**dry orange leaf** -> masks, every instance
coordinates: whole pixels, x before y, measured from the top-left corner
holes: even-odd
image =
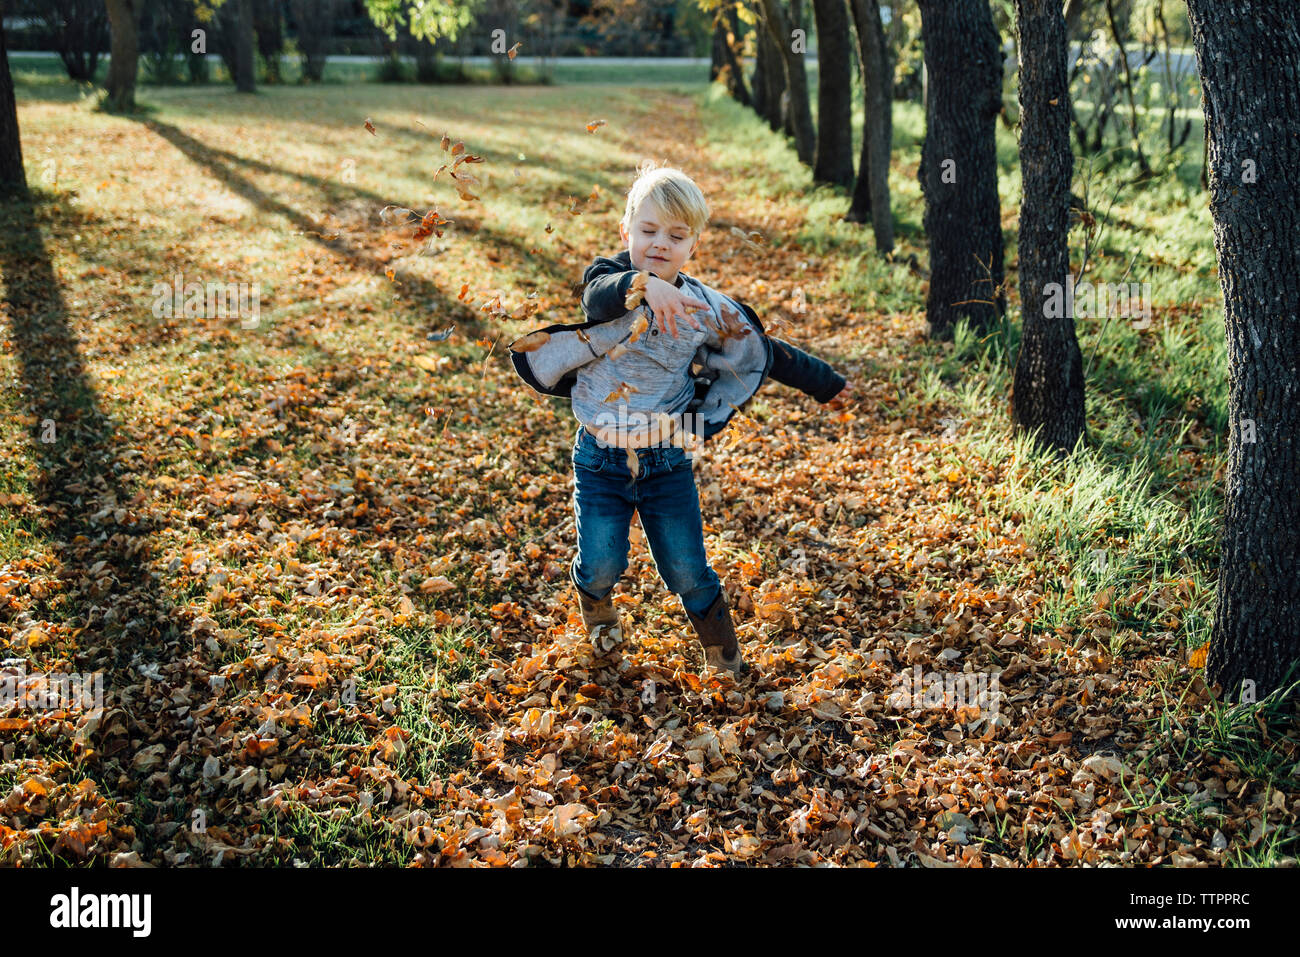
[[[530,352],[535,350],[549,341],[550,335],[547,333],[539,330],[524,336],[512,342],[509,346],[512,352]]]

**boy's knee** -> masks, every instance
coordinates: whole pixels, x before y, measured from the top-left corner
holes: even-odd
[[[661,570],[663,579],[668,588],[688,603],[693,598],[697,598],[703,594],[717,591],[720,587],[720,583],[711,566],[705,563],[684,565],[676,564]]]
[[[592,563],[574,561],[573,582],[594,598],[603,598],[617,583],[627,566],[626,560],[620,562],[611,560]]]

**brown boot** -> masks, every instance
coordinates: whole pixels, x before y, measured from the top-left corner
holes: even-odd
[[[572,566],[570,566],[570,578],[578,595],[579,603],[585,631],[598,652],[605,653],[612,652],[622,644],[623,634],[621,619],[614,607],[611,594],[601,599],[596,599],[587,594],[574,580]]]
[[[730,611],[725,599],[725,594],[720,594],[707,611],[698,616],[687,610],[687,616],[694,628],[704,649],[707,664],[719,669],[726,669],[736,676],[746,673],[750,668],[742,657]]]

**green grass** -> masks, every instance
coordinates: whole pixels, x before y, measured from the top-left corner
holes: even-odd
[[[540,65],[520,63],[513,65],[512,82],[523,85],[611,84],[628,86],[701,85],[708,80],[708,65],[657,63],[622,67],[593,57],[589,62],[548,64],[544,71]],[[56,56],[12,58],[9,65],[16,85],[26,88],[27,95],[59,100],[76,99],[79,90],[68,78],[61,60]],[[343,86],[381,82],[386,67],[383,60],[366,63],[327,60],[320,85]],[[462,67],[457,57],[443,56],[437,70],[442,84],[499,84],[501,75],[493,66],[467,63]],[[189,83],[189,74],[184,64],[179,62],[176,82],[164,86],[201,89],[205,86],[228,86],[232,80],[221,61],[209,60],[209,83],[196,86]],[[303,83],[300,61],[292,57],[281,57],[281,86]],[[137,99],[148,100],[148,92],[161,86],[153,82],[148,59],[141,57]],[[415,61],[409,57],[402,60],[403,83],[414,83]],[[108,72],[107,62],[100,61],[95,72],[95,85],[102,87]],[[259,54],[258,88],[274,88],[265,81],[264,67]]]
[[[1227,407],[1226,348],[1207,197],[1176,175],[1138,188],[1129,182],[1131,168],[1116,165],[1104,173],[1083,157],[1076,159],[1074,192],[1088,198],[1098,223],[1086,279],[1117,284],[1135,253],[1138,261],[1127,280],[1151,283],[1152,327],[1143,330],[1126,318],[1077,318],[1076,328],[1085,364],[1092,363],[1087,385],[1088,428],[1095,444],[1062,466],[1021,440],[1005,441],[1010,428],[1006,405],[1018,343],[1014,230],[1004,230],[1011,306],[1008,319],[980,342],[963,327],[952,344],[924,343],[918,347],[920,366],[904,366],[897,356],[875,356],[851,346],[834,359],[866,362],[867,373],[896,383],[899,414],[944,403],[971,424],[951,453],[960,460],[964,444],[994,465],[1018,464],[1001,491],[1005,513],[1023,516],[1022,529],[1036,547],[1049,552],[1059,588],[1050,594],[1040,624],[1081,629],[1102,595],[1133,596],[1109,625],[1118,648],[1130,633],[1199,645],[1208,638],[1218,557],[1213,548],[1222,501],[1219,483],[1204,480],[1225,462]],[[855,306],[886,319],[923,322],[922,281],[900,261],[914,254],[923,265],[928,259],[920,227],[924,204],[915,175],[925,120],[919,104],[894,103],[891,195],[898,239],[894,263],[883,260],[872,251],[869,229],[837,219],[848,205],[845,193],[813,185],[810,171],[798,163],[786,142],[715,88],[699,96],[721,155],[737,157],[728,172],[745,178],[747,165],[765,173],[743,181],[757,195],[803,194],[806,214],[796,239],[818,254],[839,253],[843,258],[832,288]],[[1015,133],[998,122],[999,189],[1004,210],[1019,208],[1020,188]],[[1176,628],[1162,625],[1169,615],[1153,603],[1179,587],[1189,595]],[[1081,267],[1086,228],[1078,225],[1071,234],[1072,270]],[[861,140],[861,108],[854,105],[855,152]],[[920,387],[903,384],[914,370]],[[1104,565],[1093,553],[1106,551]]]

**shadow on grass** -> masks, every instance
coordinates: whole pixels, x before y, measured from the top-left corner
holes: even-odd
[[[300,233],[311,238],[320,246],[341,257],[350,268],[381,273],[387,266],[367,250],[340,238],[325,240],[320,234],[320,224],[254,185],[237,171],[238,166],[262,173],[288,176],[308,184],[330,199],[342,191],[354,198],[372,202],[378,210],[389,203],[383,197],[350,185],[343,186],[314,175],[284,169],[207,145],[174,126],[154,119],[145,119],[142,124],[209,171],[227,187],[262,210],[284,217]],[[581,278],[581,268],[574,269],[531,243],[529,239],[495,227],[487,217],[471,214],[461,216],[461,226],[473,226],[472,233],[500,252],[507,253],[515,267],[522,271],[540,271],[565,284],[571,284]],[[419,302],[422,311],[437,317],[438,324],[452,318],[467,337],[482,337],[492,331],[476,312],[433,282],[395,267],[393,280],[403,288],[405,298]]]
[[[73,668],[80,673],[103,672],[105,708],[122,708],[130,737],[164,744],[168,754],[184,755],[190,735],[158,717],[174,707],[172,690],[189,685],[194,707],[202,706],[207,683],[193,684],[194,674],[189,672],[187,612],[169,603],[150,567],[152,530],[147,521],[136,521],[131,508],[142,493],[134,484],[132,460],[89,381],[80,356],[73,315],[68,308],[40,226],[40,206],[50,201],[36,194],[0,205],[0,266],[5,282],[4,297],[27,412],[36,418],[28,453],[39,469],[32,491],[41,513],[41,534],[58,564],[59,593],[36,604],[36,615],[59,626],[50,643],[35,650],[17,646],[7,653],[29,654],[29,672]],[[174,792],[152,790],[143,777],[123,773],[132,755],[107,756],[95,750],[81,759],[78,775],[93,778],[100,790],[136,804],[134,823],[145,853],[152,853],[156,843],[151,824],[160,819],[183,820],[185,798]],[[19,740],[20,756],[46,760],[65,750],[66,740],[39,732]],[[170,770],[178,778],[199,779],[201,758],[192,754]],[[164,671],[163,680],[146,683],[136,669],[152,664]]]

